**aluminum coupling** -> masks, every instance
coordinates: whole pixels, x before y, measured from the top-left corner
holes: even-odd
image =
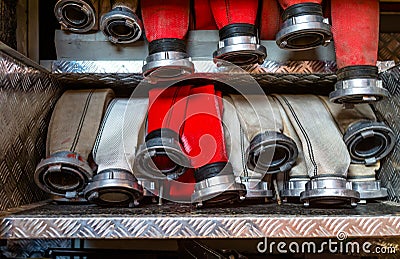
[[[85,198],[90,202],[102,206],[120,206],[124,207],[128,206],[132,207],[136,202],[142,198],[143,194],[143,189],[131,172],[121,169],[106,169],[106,170],[99,172],[86,187],[84,191]]]
[[[60,0],[55,4],[54,11],[55,16],[61,25],[67,29],[73,32],[80,33],[88,32],[95,26],[96,22],[96,12],[93,4],[91,0]]]
[[[192,203],[196,204],[198,207],[207,206],[212,206],[224,204],[226,205],[233,204],[241,200],[245,199],[246,189],[244,185],[236,182],[232,166],[229,162],[215,162],[217,163],[208,164],[195,170],[195,178],[196,182],[195,186],[195,190],[192,196]]]
[[[290,138],[279,132],[265,132],[257,135],[251,140],[249,148],[247,152],[247,165],[249,169],[258,173],[276,174],[277,173],[289,171],[295,163],[298,155],[298,150],[294,141]]]
[[[283,23],[280,30],[276,36],[276,43],[280,48],[290,50],[305,50],[315,48],[319,46],[327,46],[330,42],[332,38],[331,26],[328,20],[323,17],[322,8],[320,4],[312,3],[301,3],[290,6],[286,9],[282,15]]]
[[[146,179],[176,179],[181,175],[186,172],[186,168],[190,167],[190,161],[182,149],[179,140],[179,135],[175,132],[169,129],[163,128],[165,129],[158,130],[151,132],[146,136],[145,143],[141,145],[135,159],[134,167],[139,175]]]
[[[143,26],[142,22],[139,18],[134,11],[127,7],[123,6],[117,6],[107,13],[102,16],[100,22],[100,29],[108,39],[111,42],[117,44],[124,44],[131,43],[137,41],[141,37],[143,30]]]
[[[223,65],[226,61],[239,66],[244,66],[254,64],[262,64],[267,56],[266,48],[261,44],[255,26],[250,24],[235,23],[226,26],[219,30],[219,34],[220,40],[218,44],[218,49],[213,53],[214,61],[217,65]]]
[[[374,164],[389,154],[394,148],[396,141],[394,133],[388,126],[381,122],[367,121],[360,121],[350,126],[346,131],[343,137],[344,141],[348,148],[351,157],[352,163],[370,165]]]
[[[311,206],[329,206],[333,205],[335,206],[349,204],[353,207],[356,207],[358,202],[360,201],[360,195],[357,191],[353,190],[350,182],[345,179],[341,177],[331,176],[320,176],[309,180],[305,186],[306,190],[302,192],[300,196],[300,200],[306,207]]]
[[[357,66],[350,66],[342,68],[337,71],[337,81],[335,85],[335,91],[330,93],[329,98],[331,102],[345,104],[370,103],[379,101],[389,96],[389,92],[384,88],[382,82],[378,77],[378,69],[376,66],[361,65]]]
[[[42,190],[55,195],[73,198],[77,196],[81,192],[92,177],[93,173],[92,169],[86,161],[79,155],[75,153],[63,151],[63,152],[54,153],[51,157],[42,160],[37,166],[34,177],[36,183]]]
[[[194,73],[194,65],[191,61],[191,59],[186,52],[186,46],[183,40],[177,39],[158,39],[160,40],[155,40],[149,43],[149,54],[146,59],[145,64],[142,68],[143,76],[153,78],[160,80],[166,80],[173,79],[181,77]]]

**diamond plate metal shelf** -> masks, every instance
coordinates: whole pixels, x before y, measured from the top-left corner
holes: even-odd
[[[242,204],[238,207],[230,208],[223,208],[197,209],[189,205],[185,205],[168,203],[162,206],[154,205],[146,205],[140,208],[101,208],[90,205],[71,205],[39,204],[22,207],[15,211],[6,212],[1,216],[0,225],[0,238],[15,239],[44,239],[77,238],[104,239],[133,238],[146,239],[155,238],[160,239],[179,238],[260,238],[264,237],[279,238],[335,237],[339,232],[346,232],[349,237],[400,237],[400,205],[392,202],[383,202],[360,205],[354,209],[348,208],[334,209],[330,208],[322,209],[317,208],[307,209],[298,204],[285,204],[281,205],[273,204],[251,205]]]

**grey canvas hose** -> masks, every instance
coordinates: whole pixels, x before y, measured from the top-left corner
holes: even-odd
[[[80,192],[92,177],[93,172],[87,161],[92,150],[101,120],[108,105],[114,94],[111,89],[90,89],[86,90],[69,90],[64,93],[58,101],[54,109],[48,128],[46,147],[47,158],[41,161],[37,167],[35,174],[35,180],[39,187],[48,192],[57,195],[72,195],[73,192]]]
[[[136,151],[138,144],[138,136],[144,122],[148,105],[148,98],[132,98],[130,99],[114,99],[110,105],[104,117],[93,151],[93,157],[98,166],[97,174],[85,189],[85,197],[91,202],[102,205],[125,206],[131,204],[142,196],[142,189],[133,173],[132,167],[135,157]]]
[[[348,148],[353,163],[372,165],[386,156],[393,150],[395,143],[395,139],[393,131],[388,126],[381,122],[377,122],[376,116],[369,104],[358,104],[352,109],[344,109],[342,105],[330,102],[327,97],[319,96],[331,114],[339,128],[343,134],[343,138]]]
[[[235,107],[242,127],[250,144],[247,152],[248,154],[247,164],[248,168],[258,173],[266,173],[271,174],[288,171],[292,166],[297,156],[297,148],[293,140],[283,134],[283,128],[278,106],[272,98],[264,95],[248,95],[244,96],[238,95],[231,95],[232,100]]]
[[[294,165],[289,172],[284,174],[283,182],[284,181],[283,187],[281,192],[281,196],[289,198],[292,197],[299,198],[301,192],[305,190],[305,185],[310,179],[308,174],[304,155],[301,141],[287,114],[281,104],[277,101],[279,108],[282,120],[284,130],[284,134],[289,137],[295,142],[298,149],[298,156]]]
[[[276,95],[277,100],[281,103],[297,133],[301,141],[308,174],[311,180],[306,184],[306,190],[301,193],[300,199],[307,206],[314,204],[335,205],[349,202],[352,206],[356,206],[359,199],[359,194],[352,190],[346,180],[348,170],[350,163],[350,156],[347,151],[347,147],[342,140],[342,136],[331,116],[326,110],[324,105],[317,96],[309,95]]]
[[[263,181],[264,174],[257,173],[247,168],[247,160],[246,151],[250,144],[246,137],[242,128],[234,106],[233,105],[232,100],[229,96],[225,96],[223,99],[224,104],[223,119],[225,142],[229,161],[232,165],[235,176],[240,178],[241,182],[245,185],[247,190],[246,199],[272,197],[272,191],[268,187],[268,182]]]

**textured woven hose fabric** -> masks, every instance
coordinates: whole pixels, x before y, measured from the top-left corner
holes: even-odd
[[[223,106],[224,110],[222,119],[224,128],[224,133],[227,153],[229,162],[231,163],[235,177],[236,176],[256,178],[262,179],[262,175],[251,170],[247,168],[246,164],[247,164],[246,150],[248,149],[250,144],[246,137],[240,124],[240,121],[237,115],[235,107],[232,100],[229,96],[224,96],[223,101]]]
[[[63,151],[67,151],[79,154],[86,160],[91,152],[93,147],[100,124],[105,111],[114,94],[111,89],[89,89],[85,90],[69,90],[64,93],[58,101],[53,112],[48,128],[47,141],[47,156]]]
[[[144,122],[148,105],[148,98],[132,98],[130,99],[114,99],[110,104],[103,119],[96,141],[93,151],[93,156],[94,160],[98,165],[98,172],[108,169],[120,169],[132,172],[132,168],[138,144],[138,138],[140,130]]]
[[[258,9],[258,0],[210,0],[211,7],[214,18],[218,28],[220,29],[230,24],[237,23],[245,23],[255,25],[257,17]]]
[[[326,109],[324,105],[317,96],[309,95],[276,95],[276,97],[282,105],[297,133],[301,141],[304,156],[306,163],[308,173],[310,177],[316,177],[325,175],[346,177],[348,168],[350,164],[350,156],[342,139],[342,134],[338,129],[332,117]]]
[[[282,120],[283,129],[283,134],[291,138],[295,143],[298,148],[298,156],[295,164],[291,169],[289,173],[289,178],[300,178],[305,179],[309,178],[309,176],[307,172],[306,161],[305,162],[304,152],[302,148],[302,144],[301,140],[298,135],[295,128],[290,120],[289,116],[288,115],[281,104],[277,100],[276,102],[278,105]],[[284,179],[287,180],[289,179]]]
[[[375,164],[370,166],[369,166],[358,164],[350,164],[348,172],[348,179],[352,181],[375,181],[376,179],[375,175],[376,171],[378,171],[380,167],[380,163],[379,162]]]
[[[51,111],[54,107],[63,90],[57,82],[52,79],[48,73],[41,72],[18,61],[0,51],[0,150],[0,210],[6,210],[7,208],[16,207],[46,199],[46,194],[38,188],[34,182],[34,174],[36,166],[45,155],[47,127],[51,116]]]
[[[185,120],[182,130],[181,139],[184,149],[189,157],[191,162],[192,167],[197,168],[201,167],[205,165],[217,162],[227,162],[227,157],[224,136],[224,132],[222,124],[222,117],[219,98],[216,94],[214,87],[214,85],[204,85],[206,86],[192,87],[191,89],[187,104]]]
[[[269,96],[261,95],[248,95],[244,96],[240,95],[231,95],[231,96],[243,129],[249,141],[251,141],[255,136],[259,134],[267,131],[276,132],[282,132],[283,130],[282,121],[280,115],[279,108],[273,98]]]
[[[280,4],[283,9],[287,9],[287,8],[296,4],[305,3],[312,3],[321,4],[322,2],[322,0],[278,0]]]
[[[124,7],[128,8],[134,12],[136,12],[138,5],[138,0],[111,0],[111,4],[113,9],[117,7]]]
[[[147,39],[150,42],[159,39],[172,38],[183,39],[188,31],[189,26],[190,0],[168,0],[170,1],[156,0],[149,1],[147,0],[143,0],[141,3],[142,17]]]
[[[347,66],[356,65],[370,65],[375,66],[377,61],[378,46],[379,38],[379,0],[359,0],[355,1],[331,0],[331,9],[332,29],[333,37],[335,45],[337,66],[339,69]]]
[[[185,111],[188,99],[187,98],[190,92],[190,86],[173,86],[164,89],[156,88],[149,90],[149,101],[150,103],[148,111],[147,133],[164,128],[170,129],[179,134],[183,123],[185,119]]]
[[[11,47],[15,49],[17,48],[16,32],[17,26],[17,17],[16,12],[17,2],[19,1],[11,0],[0,0],[0,41]]]
[[[217,28],[211,9],[210,2],[209,0],[194,0],[194,29],[197,30],[216,30]]]
[[[260,21],[260,39],[263,40],[275,40],[275,36],[280,29],[281,22],[282,24],[280,9],[278,2],[275,0],[263,0],[262,3],[262,7]]]
[[[340,104],[335,104],[329,101],[328,97],[323,96],[319,96],[322,101],[326,107],[333,117],[342,133],[344,134],[348,128],[348,127],[357,122],[362,121],[376,121],[376,117],[374,112],[369,104],[360,104],[356,105],[351,109],[346,109]]]

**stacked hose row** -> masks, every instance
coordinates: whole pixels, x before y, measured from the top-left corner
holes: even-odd
[[[212,206],[236,203],[242,199],[268,199],[281,196],[289,200],[298,199],[306,205],[356,204],[360,200],[383,198],[387,193],[375,176],[380,160],[389,154],[395,145],[394,135],[390,128],[377,120],[369,104],[358,105],[354,110],[343,109],[340,105],[330,103],[326,97],[311,95],[224,95],[212,84],[175,86],[150,89],[148,97],[115,98],[111,89],[69,90],[64,93],[58,102],[52,115],[47,138],[47,158],[41,161],[36,170],[35,181],[45,191],[65,200],[85,200],[103,206],[135,206],[146,196],[153,197],[158,196],[167,200]],[[280,174],[284,180],[282,188],[274,188],[271,184]]]

